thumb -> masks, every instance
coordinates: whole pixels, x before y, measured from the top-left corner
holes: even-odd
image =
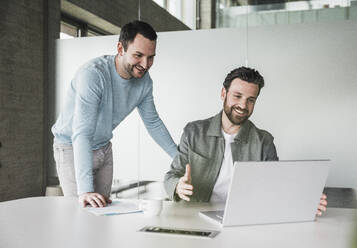
[[[191,176],[191,169],[189,164],[186,165],[185,177],[187,178],[187,182],[191,184],[191,179],[192,181]]]

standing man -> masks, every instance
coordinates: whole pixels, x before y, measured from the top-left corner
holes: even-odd
[[[120,33],[119,41],[117,45],[117,55],[107,55],[93,59],[80,67],[72,80],[66,96],[64,107],[52,129],[54,136],[54,155],[59,179],[65,196],[79,196],[79,201],[82,206],[90,205],[94,207],[103,207],[108,203],[111,189],[113,170],[113,160],[111,144],[112,132],[120,123],[128,115],[137,107],[140,115],[149,133],[158,144],[174,159],[177,152],[177,147],[157,112],[153,101],[153,83],[148,71],[153,63],[155,54],[157,34],[149,24],[139,21],[134,21],[123,26]]]
[[[240,67],[230,72],[225,79],[221,93],[221,98],[223,102],[223,111],[208,119],[196,121],[187,124],[182,135],[179,147],[179,155],[177,155],[171,165],[171,169],[165,176],[165,188],[170,198],[177,201],[181,199],[188,201],[201,201],[224,202],[226,201],[230,179],[233,174],[233,161],[247,161],[278,160],[276,149],[273,142],[274,138],[269,132],[257,128],[249,119],[253,112],[255,104],[261,89],[264,85],[264,80],[257,70],[244,67]],[[321,215],[321,211],[325,211],[327,203],[325,194],[321,198],[317,214]]]

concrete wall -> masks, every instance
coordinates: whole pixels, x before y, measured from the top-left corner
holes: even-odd
[[[0,9],[0,113],[0,140],[2,144],[0,151],[0,161],[2,165],[0,169],[0,200],[8,200],[22,197],[42,195],[44,182],[44,169],[43,165],[44,153],[43,141],[44,135],[44,79],[45,71],[44,62],[46,42],[44,31],[44,1],[40,0],[26,1],[15,1],[7,0],[1,2]]]
[[[53,185],[58,184],[57,178],[48,177],[47,175],[55,174],[55,167],[50,165],[54,165],[53,153],[52,150],[53,140],[53,136],[50,129],[52,125],[55,118],[55,105],[53,100],[55,97],[55,63],[56,59],[55,46],[56,39],[60,38],[59,37],[60,29],[61,11],[60,0],[52,0],[48,2],[48,15],[47,28],[48,26],[47,35],[48,39],[47,40],[48,47],[47,48],[47,63],[44,64],[47,65],[47,72],[46,74],[48,83],[44,85],[46,94],[44,95],[46,104],[44,109],[47,114],[44,119],[45,126],[44,127],[44,142],[46,149],[45,148],[44,164],[47,181],[46,185]]]
[[[52,100],[54,96],[54,63],[55,59],[54,46],[55,40],[59,38],[60,24],[60,0],[45,1],[41,0],[27,1],[13,1],[7,0],[1,2],[0,9],[0,114],[0,141],[2,145],[0,149],[0,201],[26,197],[43,195],[45,188],[48,183],[47,174],[49,160],[53,161],[51,152],[52,138],[49,128],[54,118],[54,104]]]
[[[71,3],[96,15],[101,18],[111,23],[120,27],[129,22],[138,19],[138,14],[139,0],[103,0],[99,1],[91,0],[61,0],[63,1]],[[189,28],[179,20],[173,16],[154,2],[150,0],[140,0],[141,20],[148,22],[154,27],[156,31],[166,31],[185,30],[189,30]]]

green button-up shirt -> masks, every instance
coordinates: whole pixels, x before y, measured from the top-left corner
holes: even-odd
[[[178,149],[179,153],[172,162],[170,171],[165,174],[164,185],[170,199],[175,200],[180,200],[175,193],[176,186],[180,177],[185,174],[185,165],[190,163],[192,183],[194,189],[191,197],[191,201],[209,201],[221,167],[223,159],[225,147],[225,140],[222,134],[221,119],[222,111],[218,114],[208,119],[188,123],[184,129]],[[278,160],[276,149],[273,142],[274,138],[271,134],[264,130],[258,129],[251,121],[247,120],[241,126],[238,133],[231,144],[232,155],[233,161],[247,161]]]

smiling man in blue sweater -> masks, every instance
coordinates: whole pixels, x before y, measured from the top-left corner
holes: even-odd
[[[135,21],[122,26],[117,47],[117,55],[98,57],[88,62],[80,67],[72,80],[66,96],[64,107],[52,129],[54,136],[54,155],[59,179],[65,196],[78,196],[81,206],[90,205],[94,207],[103,207],[110,201],[109,197],[111,189],[113,170],[113,159],[111,145],[112,131],[137,107],[140,115],[149,133],[158,144],[174,159],[177,152],[177,147],[157,112],[153,101],[153,83],[148,71],[152,65],[155,55],[157,34],[149,24],[139,21]]]

